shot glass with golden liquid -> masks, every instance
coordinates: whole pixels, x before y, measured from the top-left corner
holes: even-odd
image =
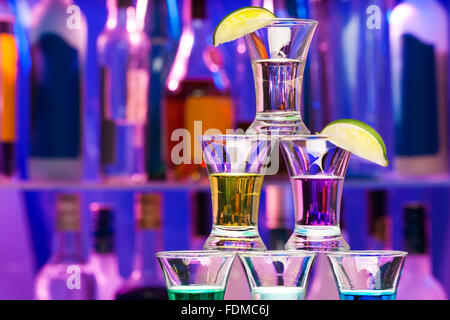
[[[260,251],[267,250],[258,232],[258,216],[259,202],[264,175],[276,171],[278,163],[278,147],[277,140],[268,136],[258,135],[236,135],[213,135],[200,137],[204,159],[208,171],[212,196],[213,220],[212,231],[205,244],[203,249],[230,250],[255,250]]]

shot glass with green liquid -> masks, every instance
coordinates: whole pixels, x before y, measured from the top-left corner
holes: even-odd
[[[159,252],[155,255],[162,269],[168,293],[169,300],[223,300],[230,270],[236,254],[229,252],[223,252],[208,250],[203,251],[171,251]]]

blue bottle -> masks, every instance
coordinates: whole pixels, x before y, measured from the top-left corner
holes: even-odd
[[[395,120],[395,158],[394,165],[397,173],[407,175],[420,175],[441,174],[447,172],[447,136],[447,86],[448,72],[446,68],[448,56],[448,20],[446,11],[438,1],[430,0],[406,0],[395,7],[390,16],[390,24],[389,29],[391,53],[393,100],[393,112]]]
[[[42,180],[58,180],[73,181],[79,180],[83,177],[82,140],[82,120],[83,116],[82,75],[85,60],[87,35],[87,27],[85,19],[78,6],[74,5],[71,0],[48,0],[36,4],[31,13],[32,20],[28,30],[32,63],[31,74],[31,98],[30,145],[28,166],[31,179]]]
[[[320,131],[319,125],[324,125],[331,121],[344,118],[351,118],[365,122],[377,130],[386,142],[388,156],[392,153],[390,140],[392,136],[392,126],[390,102],[389,44],[387,13],[391,8],[390,1],[383,0],[369,1],[350,0],[346,1],[314,1],[308,0],[308,17],[319,21],[319,26],[315,40],[311,48],[311,66],[310,70],[313,113],[321,113],[316,117],[314,130]],[[382,172],[380,167],[354,156],[349,165],[347,176],[369,177]]]
[[[147,2],[144,29],[150,39],[152,45],[152,49],[149,57],[150,73],[150,87],[148,101],[148,124],[147,134],[148,138],[147,157],[147,173],[149,179],[161,179],[165,178],[166,151],[164,145],[164,134],[165,130],[163,123],[165,104],[165,85],[177,51],[181,28],[178,10],[177,0],[153,0]]]

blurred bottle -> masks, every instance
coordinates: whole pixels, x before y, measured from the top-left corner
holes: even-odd
[[[251,295],[246,273],[244,268],[239,258],[236,258],[232,265],[227,283],[224,300],[251,300]],[[193,225],[198,224],[204,226],[200,229],[195,227],[196,232],[203,234],[202,246],[204,244],[211,231],[212,221],[212,214],[213,216],[211,201],[211,193],[209,192],[197,192],[204,201],[200,201],[205,205],[197,207],[196,218]],[[200,211],[202,208],[207,209]],[[205,221],[202,224],[201,220]]]
[[[369,250],[392,250],[392,220],[388,213],[387,191],[383,190],[373,190],[368,193],[368,233],[369,237],[367,246]]]
[[[207,131],[211,134],[211,129],[216,129],[223,133],[228,129],[234,129],[234,113],[228,78],[223,68],[223,58],[220,52],[213,46],[212,41],[213,30],[208,19],[204,0],[183,0],[183,19],[184,25],[179,47],[174,64],[169,75],[167,87],[168,91],[167,96],[166,115],[168,171],[166,176],[170,179],[186,179],[197,180],[201,178],[206,178],[206,171],[202,166],[202,152],[197,136],[202,135]],[[181,131],[176,129],[186,129]]]
[[[13,28],[14,28],[15,16],[10,10],[6,0],[0,1],[0,97],[0,112],[1,116],[0,121],[0,178],[9,178],[15,173],[16,159],[16,90],[17,86],[18,60],[19,55]]]
[[[353,118],[364,122],[375,128],[386,141],[390,140],[393,129],[393,123],[391,119],[390,98],[389,33],[387,14],[392,6],[392,0],[355,0],[341,1],[309,0],[308,14],[311,19],[318,20],[320,26],[311,49],[310,73],[312,94],[310,102],[310,122],[313,127],[311,131],[319,131],[330,121],[343,118]],[[347,176],[360,176],[369,177],[380,173],[382,168],[362,159],[355,157],[349,165]],[[391,155],[389,142],[387,153]]]
[[[284,250],[285,245],[291,235],[293,227],[294,209],[290,185],[279,185],[269,185],[265,187],[266,201],[266,227],[269,233],[269,237],[268,250]]]
[[[122,283],[122,279],[120,275],[118,263],[118,258],[115,251],[115,236],[113,211],[109,206],[96,203],[91,203],[90,208],[92,213],[93,223],[93,236],[94,246],[89,258],[89,264],[93,271],[97,282],[98,291],[97,300],[114,300],[116,291]]]
[[[339,300],[339,296],[334,278],[332,269],[328,258],[324,252],[318,252],[313,268],[314,268],[313,272],[311,276],[309,288],[307,292],[306,300]]]
[[[397,296],[397,300],[446,300],[447,298],[444,288],[432,274],[432,264],[431,257],[429,253],[428,236],[427,212],[425,206],[419,203],[409,203],[404,206],[403,218],[404,220],[404,250],[409,252],[404,266],[399,284]]]
[[[156,252],[161,251],[163,246],[161,242],[162,236],[162,195],[157,193],[149,193],[147,194],[139,194],[136,196],[135,209],[136,225],[135,254],[133,270],[129,278],[121,288],[116,292],[116,300],[168,300],[167,293],[159,266],[157,264],[155,256]]]
[[[32,20],[29,29],[29,38],[31,50],[32,65],[31,76],[31,113],[29,173],[31,179],[42,180],[79,180],[83,177],[82,152],[82,120],[83,116],[82,76],[85,58],[87,37],[87,25],[79,7],[73,4],[72,0],[44,0],[34,6],[31,14]]]
[[[191,225],[191,233],[190,246],[191,250],[202,250],[206,240],[211,233],[212,219],[213,214],[212,210],[212,206],[211,191],[203,191],[199,190],[192,193],[191,197],[192,201],[191,212],[192,213],[190,218],[192,222]]]
[[[166,99],[164,90],[168,75],[173,63],[177,49],[181,31],[177,4],[177,0],[160,0],[146,1],[138,0],[137,9],[140,9],[140,2],[146,2],[147,6],[145,11],[144,30],[149,37],[152,47],[150,57],[150,86],[148,102],[149,106],[147,119],[148,125],[147,171],[149,179],[161,179],[165,178],[166,163],[167,163],[166,156],[167,153],[165,143],[166,139],[165,132],[164,115]]]
[[[53,253],[48,263],[43,266],[36,277],[35,284],[35,298],[41,300],[95,300],[97,297],[97,287],[94,273],[83,257],[82,250],[81,226],[80,211],[80,201],[78,195],[65,194],[58,195],[56,203],[56,231],[54,238]]]
[[[389,29],[391,53],[393,102],[393,109],[395,120],[395,169],[399,174],[416,175],[447,173],[447,91],[448,27],[447,14],[442,4],[433,0],[406,0],[394,8],[390,16],[390,24]]]
[[[242,264],[239,259],[235,259],[232,265],[229,276],[225,293],[224,300],[251,300],[251,295],[250,288],[248,282],[246,273]]]
[[[309,286],[306,298],[308,300],[339,300],[339,296],[331,265],[328,258],[324,252],[319,252],[314,263]],[[348,241],[349,240],[345,225],[344,215],[344,199],[341,200],[340,227],[343,238]]]
[[[131,0],[109,0],[108,5],[108,19],[104,29],[98,39],[97,44],[101,74],[101,174],[106,181],[140,182],[146,181],[146,134],[149,79],[149,58],[150,43],[146,34],[138,29],[135,10]]]

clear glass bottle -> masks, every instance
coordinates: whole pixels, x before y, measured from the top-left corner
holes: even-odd
[[[395,127],[395,155],[394,166],[397,173],[405,175],[420,175],[443,174],[448,173],[448,116],[448,90],[447,86],[448,76],[448,12],[440,1],[430,0],[404,0],[393,9],[389,19],[389,31],[393,112]]]
[[[16,161],[15,155],[16,151],[16,95],[19,55],[13,28],[14,28],[15,17],[9,8],[7,1],[3,0],[0,3],[0,64],[0,106],[1,110],[0,127],[0,178],[5,178],[7,179],[13,175],[15,171]]]
[[[150,68],[150,83],[148,113],[147,117],[148,125],[147,135],[148,137],[147,171],[149,179],[161,179],[165,178],[166,165],[166,148],[165,125],[163,119],[165,119],[165,85],[177,51],[181,31],[181,27],[179,18],[177,0],[162,0],[144,1],[138,0],[137,8],[142,3],[146,2],[146,8],[144,20],[144,30],[149,37],[152,46],[149,58]]]
[[[273,185],[269,185],[265,187],[266,197],[266,227],[269,231],[269,235],[268,250],[284,250],[284,247],[288,240],[292,232],[293,226],[293,221],[294,207],[292,195],[289,185]]]
[[[167,292],[161,272],[155,257],[156,252],[162,250],[162,195],[157,193],[136,194],[135,205],[136,231],[135,244],[135,253],[133,270],[129,278],[119,289],[116,294],[116,300],[168,300]]]
[[[146,181],[146,133],[149,83],[149,64],[150,42],[146,34],[138,28],[135,11],[131,0],[109,0],[108,5],[108,19],[105,27],[97,41],[97,47],[101,72],[101,175],[105,181],[140,182]]]
[[[339,295],[334,276],[334,273],[328,257],[322,252],[318,252],[313,267],[306,298],[308,300],[339,300]],[[345,224],[345,203],[343,195],[342,198],[341,207],[340,224],[341,232],[344,239],[349,240]]]
[[[115,240],[114,219],[113,210],[108,205],[97,203],[91,203],[90,208],[92,213],[93,225],[93,249],[89,257],[89,264],[93,271],[97,282],[98,290],[97,300],[114,300],[117,289],[119,288],[123,281],[119,271],[118,258],[115,251]]]
[[[82,84],[87,42],[87,27],[85,19],[81,11],[74,6],[72,0],[44,0],[34,6],[30,15],[32,19],[29,28],[29,38],[32,63],[31,76],[31,113],[28,169],[30,178],[34,180],[54,180],[77,181],[83,178],[83,138],[82,133],[83,105]],[[67,11],[70,6],[76,11]]]
[[[167,152],[168,170],[167,175],[168,179],[182,180],[186,179],[195,180],[206,177],[206,172],[202,166],[202,153],[197,137],[214,128],[225,134],[227,129],[234,129],[234,113],[229,80],[225,72],[223,58],[219,50],[213,46],[212,41],[213,30],[208,20],[205,0],[196,0],[193,6],[190,0],[183,0],[183,19],[184,25],[179,47],[174,64],[168,78],[166,112]]]
[[[356,119],[367,123],[378,131],[384,139],[388,141],[392,139],[393,124],[390,105],[391,90],[390,81],[389,41],[388,14],[393,6],[391,0],[378,0],[368,1],[354,0],[342,1],[308,0],[308,6],[307,11],[310,18],[318,20],[320,26],[317,31],[317,36],[312,44],[310,66],[308,70],[310,79],[310,99],[307,109],[311,132],[320,132],[327,123],[334,120],[345,118]],[[355,156],[349,164],[347,176],[370,177],[387,172],[389,168],[385,169]],[[392,154],[391,145],[387,144],[387,155]]]
[[[56,205],[56,233],[54,236],[53,253],[48,263],[43,266],[37,275],[35,281],[35,298],[41,300],[95,300],[97,297],[97,286],[94,273],[83,257],[82,248],[80,208],[80,200],[77,195],[67,194],[61,194],[57,196]]]
[[[426,207],[420,203],[410,203],[404,205],[403,221],[404,219],[404,247],[408,254],[403,270],[402,276],[399,285],[397,295],[397,300],[447,300],[447,295],[441,283],[434,277],[432,269],[432,263],[428,243],[428,235],[427,214]]]

